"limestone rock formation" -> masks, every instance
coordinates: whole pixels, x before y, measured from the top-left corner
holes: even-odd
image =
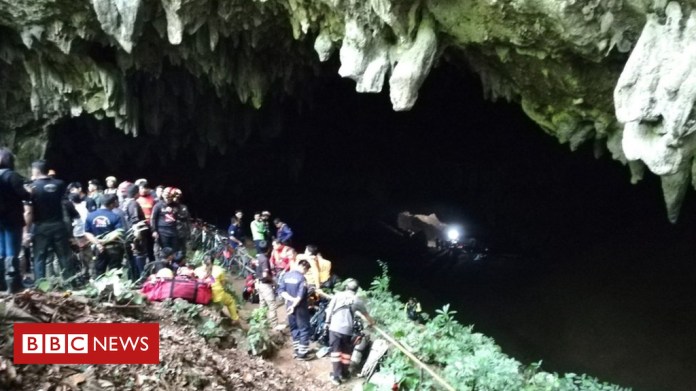
[[[661,176],[670,220],[676,220],[683,199],[690,182],[696,140],[693,135],[696,128],[696,114],[693,107],[696,96],[696,21],[696,14],[692,11],[685,13],[677,2],[669,2],[663,15],[650,14],[642,33],[620,77],[615,91],[616,113],[620,122],[624,124],[622,146],[627,158],[631,160],[641,160],[655,173]]]
[[[450,61],[479,73],[488,98],[516,101],[542,129],[573,149],[591,142],[598,154],[608,150],[613,158],[629,166],[633,182],[641,179],[645,167],[662,177],[669,218],[675,221],[693,172],[695,77],[692,71],[696,29],[692,1],[636,0],[117,0],[0,0],[0,141],[19,149],[24,159],[41,153],[47,127],[59,119],[83,114],[109,118],[125,133],[167,135],[170,148],[166,153],[173,156],[182,144],[194,147],[202,164],[211,148],[224,153],[229,143],[242,142],[253,132],[276,128],[265,123],[274,101],[290,94],[300,98],[322,61],[339,58],[338,75],[355,80],[357,92],[379,92],[387,87],[394,110],[409,110],[416,102],[420,86],[438,61]]]

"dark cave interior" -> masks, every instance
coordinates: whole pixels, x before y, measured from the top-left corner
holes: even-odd
[[[335,261],[337,272],[347,274],[359,262],[358,270],[374,271],[377,256],[398,265],[375,227],[378,221],[393,222],[398,211],[437,213],[443,221],[463,223],[466,231],[485,241],[494,251],[518,254],[524,261],[462,267],[447,273],[437,267],[415,282],[413,268],[394,268],[397,292],[422,295],[423,304],[440,305],[451,301],[465,323],[475,323],[478,331],[493,336],[506,352],[526,363],[544,358],[544,367],[553,371],[582,372],[637,389],[688,390],[696,381],[696,341],[691,332],[696,326],[694,245],[695,203],[688,195],[679,224],[667,222],[658,177],[649,174],[639,185],[631,185],[629,171],[606,155],[596,160],[590,144],[573,153],[543,132],[513,103],[484,101],[479,80],[443,62],[427,79],[414,110],[403,113],[392,112],[387,94],[355,94],[354,83],[327,72],[313,80],[311,103],[301,105],[287,98],[259,111],[250,136],[242,141],[230,140],[225,154],[209,150],[204,168],[200,168],[195,148],[187,148],[185,137],[169,134],[165,120],[161,136],[144,135],[134,138],[117,131],[111,122],[86,116],[63,120],[52,127],[46,156],[62,179],[83,181],[113,175],[131,180],[145,176],[153,183],[179,186],[194,214],[224,227],[235,209],[242,208],[249,219],[252,210],[269,209],[293,226],[301,243],[318,242]],[[184,145],[174,158],[163,158],[176,138]],[[181,122],[176,129],[203,125]]]

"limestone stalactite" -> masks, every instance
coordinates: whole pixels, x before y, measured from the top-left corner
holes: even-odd
[[[671,1],[666,7],[664,15],[651,14],[632,53],[627,62],[614,92],[617,118],[624,124],[622,145],[626,157],[631,160],[641,160],[655,173],[662,176],[663,189],[670,219],[676,221],[685,194],[690,182],[694,153],[696,149],[696,114],[693,109],[696,95],[696,11],[684,13],[681,5]]]
[[[669,218],[675,220],[691,177],[694,145],[692,109],[696,86],[692,70],[694,31],[693,5],[690,1],[638,0],[293,0],[0,0],[0,133],[3,140],[19,148],[59,118],[83,114],[112,119],[117,127],[130,134],[162,134],[171,139],[170,155],[180,146],[189,145],[199,152],[199,162],[204,162],[207,150],[225,151],[227,141],[245,139],[251,131],[261,131],[259,107],[287,95],[303,98],[307,84],[322,62],[336,55],[341,62],[337,74],[355,80],[357,92],[378,93],[387,87],[394,110],[408,110],[416,104],[419,88],[438,61],[456,62],[480,74],[486,96],[519,102],[527,114],[546,132],[574,149],[591,142],[598,154],[607,149],[613,158],[629,166],[632,182],[641,179],[645,167],[662,177]]]

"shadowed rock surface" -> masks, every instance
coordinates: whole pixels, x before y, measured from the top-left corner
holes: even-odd
[[[113,119],[116,127],[131,135],[146,134],[166,136],[168,148],[162,148],[163,161],[175,155],[183,145],[195,149],[199,165],[204,165],[211,149],[225,154],[231,144],[244,142],[253,131],[276,135],[283,125],[269,122],[279,101],[292,97],[300,108],[312,99],[311,81],[320,71],[319,62],[338,57],[340,64],[331,71],[355,81],[356,92],[378,92],[387,87],[393,110],[410,110],[416,103],[419,89],[433,67],[443,60],[478,73],[488,98],[516,101],[541,128],[574,150],[584,143],[594,144],[597,155],[609,150],[613,158],[629,165],[634,182],[642,178],[644,167],[661,176],[670,220],[675,221],[692,175],[694,82],[691,77],[694,35],[692,2],[655,0],[471,0],[392,1],[388,0],[270,0],[266,1],[166,0],[157,1],[93,0],[0,1],[0,138],[20,152],[21,163],[41,154],[46,141],[45,129],[59,119],[84,113]]]

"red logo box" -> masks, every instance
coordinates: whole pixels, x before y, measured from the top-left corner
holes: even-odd
[[[13,325],[14,331],[14,364],[159,364],[159,324],[154,323],[18,323]]]

